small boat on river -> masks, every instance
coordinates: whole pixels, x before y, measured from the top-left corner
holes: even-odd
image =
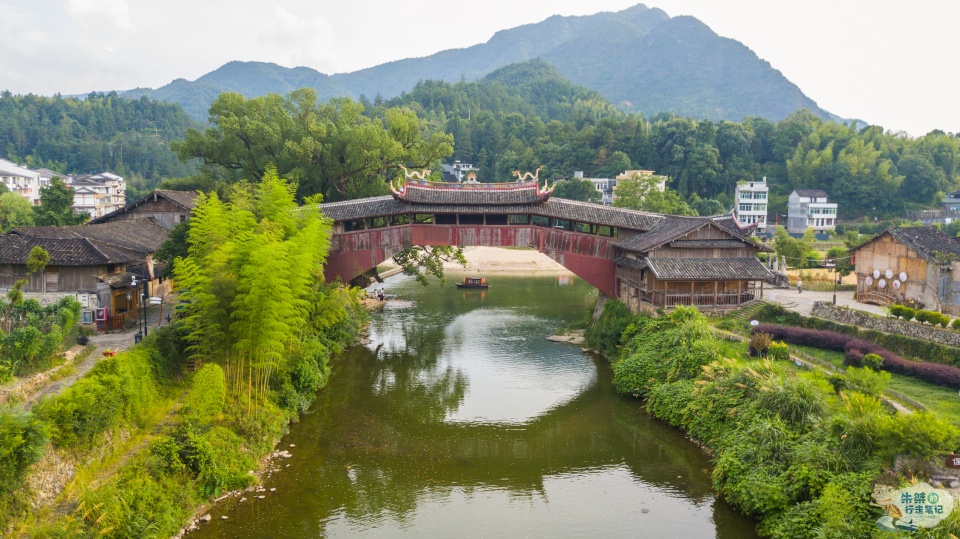
[[[457,288],[476,289],[485,289],[489,288],[489,284],[485,280],[485,278],[476,277],[465,277],[462,282],[456,284]]]

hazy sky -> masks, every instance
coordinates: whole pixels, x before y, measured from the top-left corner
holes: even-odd
[[[193,80],[231,60],[269,61],[288,67],[304,65],[325,73],[348,72],[401,58],[421,56],[487,41],[497,30],[538,22],[552,15],[580,15],[621,10],[637,3],[630,0],[485,0],[481,2],[453,0],[272,0],[0,0],[0,88],[17,93],[62,94],[161,86],[178,77]],[[960,132],[960,108],[957,104],[960,41],[954,32],[960,18],[960,3],[947,0],[914,0],[906,2],[883,0],[659,0],[645,4],[662,9],[670,15],[694,15],[721,35],[739,40],[785,75],[825,109],[845,118],[857,118],[917,137],[933,129]]]

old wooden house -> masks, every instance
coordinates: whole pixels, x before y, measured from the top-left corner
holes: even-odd
[[[960,242],[934,226],[927,227],[891,228],[851,250],[857,278],[856,300],[861,302],[881,305],[902,304],[941,311],[953,315],[960,314],[960,253]]]
[[[690,305],[709,310],[733,308],[762,298],[764,281],[773,276],[756,257],[757,253],[771,251],[746,237],[748,230],[740,229],[724,217],[688,217],[666,216],[648,231],[616,244],[617,284],[618,296],[634,310],[652,307],[672,308],[678,305]]]
[[[122,319],[137,308],[138,292],[143,288],[131,285],[148,281],[148,292],[155,295],[166,286],[158,277],[159,271],[154,266],[152,255],[168,236],[169,230],[153,219],[143,219],[134,221],[65,227],[47,226],[17,228],[0,237],[0,291],[10,290],[18,279],[27,279],[27,284],[22,289],[28,297],[32,296],[42,300],[54,300],[66,295],[81,295],[93,298],[86,307],[107,307],[112,318]],[[26,264],[30,251],[37,246],[43,248],[51,257],[43,272],[28,274]]]
[[[91,220],[88,224],[98,224],[124,220],[152,218],[170,230],[181,222],[189,219],[195,206],[196,192],[168,190],[155,190],[143,197],[99,218]]]

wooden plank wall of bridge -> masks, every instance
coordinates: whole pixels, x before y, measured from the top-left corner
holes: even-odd
[[[417,245],[426,246],[442,246],[531,247],[548,256],[610,297],[616,297],[615,276],[615,265],[612,260],[614,238],[581,233],[558,229],[524,225],[516,226],[446,225],[411,224],[333,234],[325,272],[326,280],[331,281],[339,277],[346,282],[366,272],[406,248]]]

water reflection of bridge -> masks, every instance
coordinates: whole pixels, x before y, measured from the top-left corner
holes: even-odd
[[[735,307],[762,297],[762,282],[771,275],[754,255],[767,249],[748,239],[749,230],[740,227],[731,215],[708,217],[677,217],[554,198],[534,181],[503,184],[437,184],[408,180],[403,189],[391,195],[321,205],[323,213],[334,220],[334,234],[326,268],[326,278],[351,280],[411,246],[461,246],[530,247],[544,253],[609,296],[620,299],[635,309],[644,304],[657,306],[692,305],[711,308]]]

